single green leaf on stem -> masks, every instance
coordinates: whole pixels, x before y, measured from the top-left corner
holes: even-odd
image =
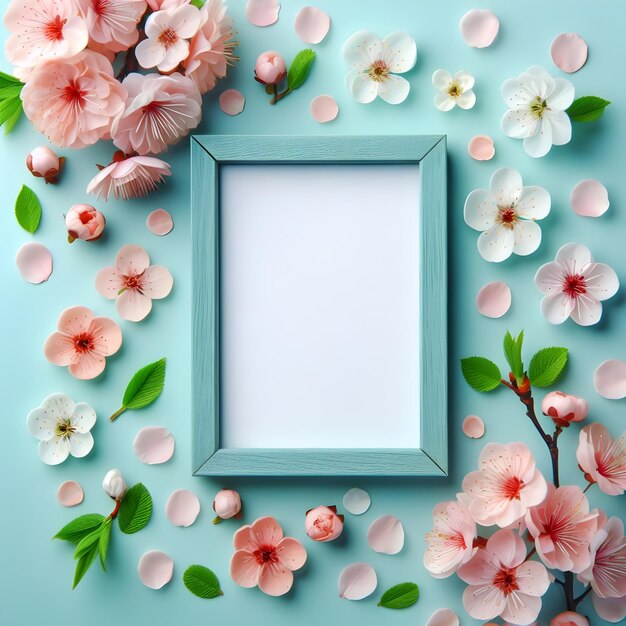
[[[419,595],[419,590],[417,584],[410,582],[406,582],[394,586],[387,590],[382,596],[377,606],[393,609],[402,609],[407,608],[413,605],[418,601]]]
[[[524,334],[522,330],[515,339],[507,330],[503,344],[505,356],[511,371],[519,385],[521,384],[524,378],[524,371],[522,357],[522,347]]]
[[[463,375],[467,383],[474,389],[481,392],[490,392],[501,384],[502,377],[499,369],[497,365],[486,358],[473,356],[461,360],[461,366]]]
[[[127,534],[132,534],[139,531],[146,526],[150,519],[152,512],[153,504],[151,496],[146,487],[142,483],[138,483],[127,491],[121,503],[118,515],[118,521],[120,529]]]
[[[575,100],[566,112],[572,121],[579,122],[590,122],[595,121],[601,118],[606,108],[612,102],[596,96],[584,96]]]
[[[568,356],[568,352],[567,348],[559,347],[549,347],[538,351],[532,358],[529,367],[528,374],[531,384],[537,387],[547,387],[553,384],[562,372],[567,362]]]
[[[312,49],[304,49],[299,52],[293,60],[289,69],[287,79],[288,90],[292,91],[300,87],[305,81],[309,73],[314,60],[315,60],[316,54]]]
[[[183,575],[183,582],[189,591],[200,598],[209,599],[215,598],[223,594],[218,579],[214,573],[206,567],[197,564],[189,566]]]
[[[31,234],[35,232],[39,225],[42,213],[41,206],[37,197],[33,191],[28,186],[23,185],[18,195],[15,205],[15,214],[18,222],[22,228]]]
[[[97,514],[85,514],[73,520],[63,527],[53,538],[67,541],[71,543],[78,544],[84,537],[92,532],[102,524],[104,516]]]
[[[112,518],[107,518],[103,525],[100,535],[98,545],[98,551],[102,568],[106,573],[106,557],[110,540],[110,536],[112,525]]]
[[[122,406],[109,418],[112,422],[127,409],[141,409],[151,404],[159,397],[163,390],[165,379],[166,363],[166,359],[162,358],[141,368],[134,375],[128,384],[123,397]]]

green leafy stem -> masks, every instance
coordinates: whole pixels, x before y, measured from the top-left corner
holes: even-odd
[[[23,112],[21,97],[21,92],[24,85],[20,80],[3,72],[0,72],[0,125],[4,125],[5,134],[11,132]]]
[[[277,84],[267,86],[268,93],[274,94],[269,104],[275,104],[282,99],[301,86],[307,78],[313,63],[316,57],[316,53],[311,49],[303,49],[294,58],[287,74],[287,87],[285,91],[279,93]]]

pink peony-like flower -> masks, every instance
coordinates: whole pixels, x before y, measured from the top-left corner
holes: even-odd
[[[255,80],[266,85],[275,85],[281,82],[287,73],[285,61],[279,53],[274,51],[267,51],[258,56],[255,66]]]
[[[462,503],[455,501],[438,503],[433,510],[434,529],[428,532],[425,537],[427,547],[424,556],[424,566],[434,578],[445,578],[456,572],[460,565],[467,562],[475,553],[474,541],[477,536],[476,524],[472,518],[468,510]]]
[[[85,204],[76,204],[71,207],[68,212],[65,220],[68,233],[68,240],[71,244],[75,239],[80,239],[86,241],[94,241],[100,239],[104,231],[106,223],[104,215],[92,206]]]
[[[95,283],[97,291],[103,296],[109,299],[116,299],[116,309],[119,315],[124,319],[135,322],[143,320],[150,312],[152,308],[152,300],[165,298],[171,291],[173,284],[172,274],[164,266],[150,265],[150,259],[147,253],[141,246],[130,244],[122,247],[118,252],[115,259],[115,266],[105,267],[97,274]]]
[[[98,198],[108,200],[112,193],[116,199],[127,199],[146,196],[157,188],[158,184],[162,182],[165,176],[171,175],[170,165],[158,158],[142,156],[126,157],[121,151],[117,151],[113,158],[113,162],[102,169],[90,182],[87,187],[87,193],[93,194]]]
[[[273,517],[265,517],[256,520],[252,525],[245,525],[234,534],[234,544],[235,552],[231,560],[230,571],[231,577],[236,584],[246,588],[258,586],[260,590],[271,596],[280,596],[288,592],[293,584],[293,571],[300,569],[306,563],[307,553],[303,545],[294,538],[284,537],[280,524]]]
[[[4,17],[4,23],[11,34],[5,45],[5,53],[10,63],[23,68],[31,68],[46,60],[59,60],[73,57],[88,45],[88,30],[85,21],[80,17],[72,0],[12,0]]]
[[[526,523],[529,531],[535,542],[537,553],[548,568],[578,573],[588,567],[590,559],[589,544],[597,529],[597,511],[590,513],[588,500],[582,491],[578,486],[566,486],[555,488],[553,484],[548,484],[548,493],[546,498],[541,504],[528,510],[526,514]]]
[[[583,428],[579,435],[579,443],[576,454],[579,465],[585,474],[585,478],[592,483],[596,482],[601,491],[609,495],[622,495],[626,489],[626,434],[618,440],[612,438],[608,430],[601,423],[594,423]]]
[[[233,54],[237,44],[233,39],[232,19],[226,14],[226,7],[223,0],[208,0],[200,10],[201,16],[201,24],[200,28],[190,43],[189,55],[183,63],[185,70],[185,75],[194,81],[202,95],[214,88],[217,80],[225,77],[228,65],[232,65],[238,58]]]
[[[86,380],[96,378],[105,368],[106,363],[105,357],[115,354],[119,349],[122,343],[122,335],[120,327],[111,319],[104,317],[95,317],[90,309],[80,306],[74,306],[63,311],[58,321],[57,331],[52,333],[45,342],[44,349],[45,356],[51,363],[61,366],[67,366],[71,374],[77,378]]]
[[[548,573],[544,565],[536,561],[526,561],[526,548],[522,539],[511,530],[503,529],[498,531],[488,539],[485,548],[479,549],[470,561],[461,566],[458,571],[459,577],[469,585],[463,595],[463,604],[468,613],[476,619],[487,620],[500,616],[513,624],[525,625],[536,619],[541,609],[541,597],[547,590],[550,583]]]
[[[336,539],[343,533],[344,520],[344,516],[337,514],[337,510],[336,506],[319,506],[307,511],[305,519],[305,529],[309,537],[314,540],[320,542],[328,542]]]
[[[214,520],[214,523],[237,516],[240,514],[242,506],[240,494],[236,491],[228,489],[222,489],[215,496],[213,504],[213,508],[217,516],[216,520]]]
[[[575,612],[569,611],[561,613],[552,619],[549,626],[589,626],[589,622],[587,618]]]
[[[126,50],[137,43],[139,36],[138,25],[147,8],[147,3],[143,0],[80,0],[80,8],[87,24],[90,40],[89,47],[94,49],[93,42],[97,43],[96,48],[101,47],[116,52]]]
[[[111,63],[101,54],[85,49],[72,59],[44,62],[34,69],[30,78],[22,89],[21,96],[26,115],[39,131],[48,136],[53,143],[64,147],[81,148],[95,143],[100,139],[108,139],[113,119],[123,111],[127,91],[114,77]]]
[[[545,479],[535,466],[535,460],[529,448],[524,443],[513,443],[505,445],[490,443],[482,451],[479,457],[479,470],[468,474],[463,481],[464,501],[475,521],[484,526],[496,524],[501,527],[507,527],[522,518],[530,507],[540,504],[546,496],[547,486]]]
[[[114,120],[111,133],[115,145],[127,154],[137,152],[140,156],[149,153],[157,154],[167,149],[168,145],[174,144],[198,125],[202,114],[200,93],[192,80],[178,73],[165,76],[155,74],[143,75],[131,72],[123,81],[123,86],[128,90],[128,99],[125,111]]]
[[[603,598],[592,592],[591,596],[594,608],[598,616],[602,619],[612,623],[619,623],[626,618],[626,595],[619,598]]]
[[[58,176],[63,168],[65,158],[59,156],[47,146],[35,147],[27,156],[26,161],[27,169],[36,177],[43,177],[46,183],[56,184]]]
[[[551,417],[556,425],[562,427],[568,427],[571,422],[580,422],[587,416],[589,408],[585,399],[558,391],[547,393],[542,402],[542,410],[544,414]]]

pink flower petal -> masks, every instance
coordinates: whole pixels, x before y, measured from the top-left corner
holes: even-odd
[[[147,228],[154,234],[160,236],[165,236],[172,230],[174,225],[173,220],[169,212],[160,208],[151,212],[148,216],[146,223]]]
[[[593,380],[594,386],[597,392],[602,396],[608,399],[621,399],[626,397],[626,362],[614,359],[602,362],[595,370]]]
[[[42,244],[30,242],[21,246],[16,255],[16,264],[19,272],[23,279],[33,284],[39,284],[48,280],[52,272],[52,256],[49,250]]]
[[[245,98],[239,90],[235,89],[228,89],[221,93],[219,97],[219,104],[222,111],[229,116],[235,116],[239,114],[244,110],[245,104]]]
[[[147,268],[143,274],[142,289],[143,294],[152,299],[161,299],[166,297],[171,291],[173,284],[173,279],[171,274],[168,269],[162,266],[155,265]]]
[[[479,417],[474,415],[470,415],[465,418],[463,422],[462,427],[463,432],[467,437],[476,439],[481,438],[484,434],[485,430],[485,426],[483,420]]]
[[[492,159],[495,154],[495,148],[493,139],[486,135],[475,135],[468,144],[468,154],[474,159],[480,161],[486,161]]]
[[[430,616],[425,625],[426,626],[459,626],[460,622],[458,617],[451,609],[445,608],[437,610]]]
[[[465,14],[460,22],[460,28],[463,39],[468,46],[478,48],[482,48],[490,46],[497,36],[499,29],[499,21],[497,16],[490,11],[482,9],[472,9]]]
[[[343,496],[343,506],[348,512],[354,515],[360,515],[366,512],[370,508],[371,502],[371,498],[367,492],[359,488],[352,488]]]
[[[114,354],[120,349],[122,342],[122,334],[119,325],[112,319],[105,317],[95,317],[92,321],[89,329],[93,336],[93,340],[95,352],[105,356],[109,356]]]
[[[311,101],[310,108],[311,114],[315,121],[322,123],[326,123],[332,121],[337,117],[339,110],[337,103],[331,95],[321,95],[316,97]]]
[[[304,566],[307,559],[307,552],[303,545],[297,540],[291,537],[285,537],[276,545],[279,560],[282,565],[293,571],[297,570]]]
[[[170,460],[174,452],[175,446],[175,440],[173,436],[167,429],[160,427],[143,427],[137,434],[133,444],[135,453],[143,463],[151,465],[164,463]]]
[[[115,259],[115,264],[119,271],[126,275],[130,275],[141,274],[150,264],[149,256],[144,248],[138,245],[133,244],[129,244],[122,247],[118,252]]]
[[[200,511],[200,503],[196,495],[190,491],[182,489],[173,492],[168,499],[166,506],[166,514],[171,523],[176,526],[188,527],[194,523]]]
[[[75,377],[81,380],[90,380],[100,375],[104,370],[106,365],[106,361],[104,357],[93,353],[85,353],[77,356],[77,360],[73,363],[69,365],[69,372]]]
[[[318,8],[310,6],[306,6],[301,9],[296,16],[294,25],[296,33],[300,39],[306,43],[313,44],[318,44],[324,39],[328,32],[330,27],[330,19],[328,15]]]
[[[256,546],[266,544],[264,545],[276,546],[283,538],[283,529],[276,519],[268,516],[268,517],[259,518],[251,525],[251,535],[256,543]],[[235,549],[239,549],[239,545],[235,545]]]
[[[496,281],[487,284],[480,289],[476,297],[476,304],[479,312],[483,315],[490,318],[498,318],[503,316],[509,309],[511,305],[511,289],[503,282]]]
[[[246,17],[250,23],[256,26],[263,27],[273,24],[278,20],[278,15],[281,7],[278,0],[247,0],[246,9]]]
[[[579,70],[585,65],[588,55],[588,46],[585,40],[579,35],[575,33],[562,33],[554,39],[551,45],[551,52],[552,60],[558,68],[567,73],[573,73]]]
[[[343,569],[339,576],[338,589],[340,598],[350,600],[360,600],[367,597],[373,593],[377,586],[377,576],[375,571],[372,566],[366,563],[355,563]]]
[[[369,546],[376,552],[387,554],[396,554],[402,550],[404,543],[404,530],[402,524],[396,517],[390,515],[386,515],[378,518],[369,526],[367,538]]]
[[[273,596],[281,596],[287,593],[291,588],[293,584],[293,572],[289,569],[279,563],[272,563],[270,562],[262,566],[258,581],[259,589],[268,595]]]
[[[48,361],[56,365],[63,366],[68,366],[76,360],[76,353],[74,347],[73,339],[62,333],[58,332],[53,332],[47,339],[44,345],[44,353]]]
[[[123,277],[116,267],[110,266],[100,270],[96,276],[95,282],[96,290],[104,297],[110,299],[115,299],[118,297],[120,290],[124,287],[125,282]]]
[[[571,193],[570,202],[573,211],[578,215],[590,217],[598,217],[604,214],[608,209],[610,205],[607,189],[599,181],[592,179],[588,179],[582,181],[575,186]]]
[[[62,506],[69,507],[73,507],[78,505],[84,500],[84,493],[80,484],[75,481],[64,481],[59,487],[57,491],[57,499]]]
[[[233,581],[240,586],[246,588],[251,588],[257,586],[261,571],[261,567],[252,553],[246,550],[237,550],[234,554],[231,560],[230,569],[230,575]]]
[[[94,316],[92,311],[86,307],[80,306],[74,306],[66,309],[60,315],[57,325],[58,330],[71,336],[79,334],[88,330]]]
[[[144,553],[140,558],[138,565],[138,574],[141,581],[144,585],[152,589],[160,589],[172,579],[174,566],[174,562],[170,556],[163,552],[154,550]]]
[[[137,322],[143,320],[150,312],[152,308],[152,299],[136,290],[127,289],[116,299],[116,309],[120,317],[129,321]]]

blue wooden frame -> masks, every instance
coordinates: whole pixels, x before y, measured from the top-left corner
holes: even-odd
[[[271,136],[196,136],[191,141],[192,162],[193,304],[192,308],[193,372],[193,471],[195,475],[289,475],[312,476],[367,475],[376,476],[447,475],[447,267],[446,136],[329,136],[325,137]],[[220,402],[219,207],[219,173],[221,164],[247,164],[382,163],[414,163],[420,166],[421,196],[421,302],[421,354],[420,447],[394,449],[220,449]]]

